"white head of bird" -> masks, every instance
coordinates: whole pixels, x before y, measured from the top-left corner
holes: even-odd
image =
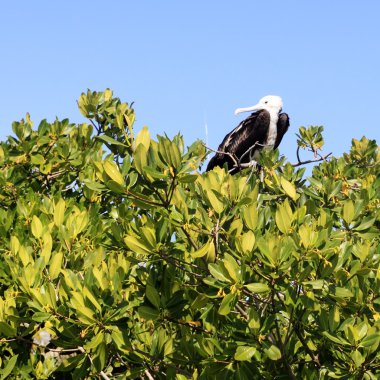
[[[270,113],[277,114],[277,116],[279,112],[281,112],[283,104],[282,101],[281,97],[273,95],[269,95],[260,99],[260,100],[256,105],[249,107],[243,108],[239,108],[235,110],[235,115],[236,115],[243,112],[249,112],[262,110],[266,110]]]

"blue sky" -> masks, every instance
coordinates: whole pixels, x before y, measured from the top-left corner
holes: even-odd
[[[380,1],[327,0],[311,1],[292,0],[248,1],[108,1],[13,1],[0,5],[0,139],[11,134],[11,121],[21,119],[28,111],[37,126],[41,119],[68,118],[73,122],[84,122],[75,103],[82,91],[110,88],[124,101],[134,102],[137,115],[136,130],[147,124],[153,135],[166,133],[171,137],[180,130],[188,146],[197,138],[205,139],[205,121],[208,126],[208,145],[216,149],[223,137],[248,114],[234,115],[234,109],[255,104],[261,97],[269,94],[282,96],[285,110],[291,117],[291,126],[279,149],[291,160],[295,161],[296,141],[295,134],[302,125],[324,125],[325,151],[338,155],[349,149],[351,138],[368,137],[380,141],[380,124],[377,117],[380,106]]]

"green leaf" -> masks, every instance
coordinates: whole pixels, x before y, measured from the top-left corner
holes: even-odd
[[[353,219],[354,217],[355,211],[354,204],[352,200],[348,200],[344,202],[342,214],[343,220],[349,225]]]
[[[227,270],[230,277],[236,282],[238,282],[241,278],[241,272],[240,267],[232,256],[226,253],[224,259],[224,263],[223,261],[224,266]]]
[[[355,364],[356,368],[360,368],[363,363],[365,360],[365,359],[358,350],[354,350],[350,355]]]
[[[134,159],[134,164],[136,168],[139,173],[144,173],[145,167],[147,166],[148,162],[148,158],[147,151],[144,145],[143,144],[139,144],[136,148],[133,155]]]
[[[142,144],[144,147],[146,151],[148,151],[150,146],[150,141],[151,141],[150,137],[150,133],[147,126],[144,126],[138,134],[137,133],[136,140],[136,146],[137,148],[139,144]]]
[[[264,350],[264,351],[268,358],[274,361],[281,359],[281,352],[277,346],[273,345],[272,344],[269,348]]]
[[[104,170],[109,177],[118,184],[122,186],[126,186],[125,185],[124,179],[120,172],[118,167],[114,162],[107,160],[105,162],[104,160],[103,166]]]
[[[286,199],[283,204],[279,205],[276,212],[275,217],[276,222],[277,226],[281,232],[285,234],[289,232],[293,219],[293,214],[290,206],[287,199]]]
[[[258,215],[257,204],[256,202],[252,202],[252,203],[244,207],[243,208],[243,218],[248,228],[252,230],[252,231],[256,230],[256,229],[258,225]]]
[[[158,292],[152,285],[148,284],[147,284],[145,293],[147,298],[152,305],[157,309],[161,308],[160,307],[160,296]]]
[[[114,145],[126,147],[128,146],[106,135],[98,135],[100,136],[95,136],[95,138],[103,141],[110,145]]]
[[[37,239],[41,237],[42,235],[43,229],[42,224],[39,218],[35,215],[34,215],[32,219],[31,225],[31,229],[32,233]]]
[[[63,252],[59,251],[54,253],[51,259],[49,267],[49,274],[51,278],[53,280],[57,278],[61,271],[62,264],[63,258]]]
[[[224,266],[223,267],[221,263],[210,263],[208,266],[210,272],[213,277],[223,282],[231,282],[231,280]]]
[[[337,336],[335,336],[331,334],[326,331],[323,331],[322,334],[327,338],[333,342],[342,345],[349,345],[351,344],[342,338]]]
[[[213,190],[206,190],[207,196],[212,207],[216,213],[221,214],[224,210],[225,206],[223,202],[220,200],[222,197],[221,193],[217,196],[214,192]]]
[[[299,229],[298,231],[301,239],[301,244],[306,248],[312,247],[316,244],[318,237],[318,232],[314,231],[313,227],[305,224],[302,224]]]
[[[103,184],[86,179],[83,182],[88,189],[95,191],[100,192],[106,189],[106,188]]]
[[[238,361],[250,361],[252,357],[256,352],[257,351],[256,348],[248,346],[238,346],[234,356],[234,359]]]
[[[266,293],[270,291],[270,287],[266,284],[262,283],[252,283],[248,284],[243,285],[250,291],[254,293]]]
[[[320,280],[308,281],[303,282],[303,284],[312,286],[312,288],[316,290],[322,290],[326,282],[325,280],[319,279]]]
[[[349,289],[341,287],[336,287],[334,290],[333,294],[337,297],[342,298],[349,298],[353,297],[353,294]]]
[[[244,234],[240,237],[242,238],[241,245],[242,248],[244,253],[247,254],[251,252],[252,252],[253,249],[255,244],[255,236],[253,232],[251,231],[249,231]]]
[[[1,378],[1,380],[6,379],[11,373],[17,362],[18,356],[18,354],[14,355],[6,362],[6,364],[4,368],[0,370]]]
[[[83,290],[83,295],[86,299],[90,301],[93,306],[99,311],[97,312],[101,312],[102,310],[101,306],[98,301],[90,290],[85,286],[84,285],[82,292]]]
[[[8,338],[15,337],[17,333],[16,329],[11,326],[7,323],[3,321],[0,321],[0,334]]]
[[[146,306],[142,306],[138,308],[138,312],[141,317],[147,320],[156,320],[159,316],[159,311],[150,307]]]
[[[330,309],[329,314],[329,328],[331,332],[334,332],[338,327],[340,323],[340,317],[339,308],[335,305]]]
[[[160,136],[159,139],[159,143],[158,150],[159,154],[163,161],[165,163],[169,166],[174,168],[178,168],[180,166],[181,160],[181,155],[178,146],[172,141],[171,141],[166,137],[164,138]]]
[[[66,205],[65,200],[61,198],[57,203],[54,208],[54,224],[58,227],[63,224],[64,218],[65,209]]]
[[[375,223],[376,219],[376,218],[369,217],[362,220],[362,221],[358,226],[354,227],[354,230],[358,231],[362,231],[367,229],[371,227]]]
[[[375,333],[373,334],[368,335],[360,342],[360,346],[365,347],[378,346],[380,343],[380,335],[379,333]]]
[[[281,186],[287,195],[294,200],[295,200],[300,196],[296,193],[296,189],[294,185],[283,177],[281,177],[280,180]]]
[[[199,249],[197,251],[191,252],[191,256],[194,258],[198,258],[202,257],[206,255],[209,249],[210,245],[212,242],[210,239],[208,242]]]
[[[133,251],[139,254],[147,255],[152,253],[151,252],[150,249],[140,240],[142,239],[137,239],[136,237],[132,236],[128,236],[124,238],[124,240],[129,249],[130,248]]]
[[[45,158],[40,154],[35,154],[37,155],[32,155],[30,159],[31,159],[31,163],[36,165],[40,165],[45,163]]]
[[[254,329],[259,329],[261,325],[260,321],[260,317],[255,307],[251,307],[250,311],[249,312],[249,322],[248,324],[249,328]]]
[[[218,310],[218,314],[223,315],[228,315],[230,312],[234,307],[237,301],[237,297],[235,293],[228,293],[223,299]]]
[[[10,239],[10,247],[11,251],[13,254],[17,254],[19,250],[20,246],[20,243],[18,238],[14,235],[12,235]]]

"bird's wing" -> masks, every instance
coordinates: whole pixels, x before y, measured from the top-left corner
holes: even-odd
[[[290,123],[289,120],[289,116],[285,113],[281,113],[279,116],[278,122],[277,125],[277,135],[274,147],[275,150],[278,147],[281,142],[284,135],[287,131],[289,127]]]
[[[227,162],[229,170],[233,165],[233,161],[230,156],[229,156],[220,152],[227,152],[233,154],[239,158],[256,142],[262,143],[266,137],[267,131],[265,124],[269,125],[270,116],[268,112],[264,110],[253,113],[239,124],[237,127],[227,134],[218,148],[218,152],[213,156],[208,165],[206,170],[212,170],[216,165],[221,167]],[[249,155],[247,155],[246,160],[249,160]]]
[[[237,128],[230,133],[230,138],[225,147],[226,150],[233,153],[237,156],[240,157],[250,148],[256,143],[263,144],[267,136],[270,120],[270,116],[269,112],[265,110],[261,110],[252,114],[247,118],[241,122]],[[259,145],[256,149],[262,149]],[[250,157],[248,155],[247,159]]]

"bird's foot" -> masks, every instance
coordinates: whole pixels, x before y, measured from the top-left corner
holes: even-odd
[[[254,169],[256,169],[258,164],[257,161],[253,160],[252,160],[249,162],[249,166],[247,167],[250,167]]]

